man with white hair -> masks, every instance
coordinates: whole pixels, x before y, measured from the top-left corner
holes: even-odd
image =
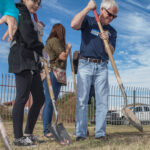
[[[77,81],[77,92],[76,115],[76,141],[85,140],[87,133],[87,128],[88,116],[87,112],[88,110],[88,106],[89,94],[91,85],[94,85],[95,90],[96,110],[96,118],[95,139],[106,139],[105,133],[106,127],[106,117],[108,109],[108,95],[109,91],[108,78],[108,70],[107,66],[108,62],[108,56],[104,46],[103,40],[107,40],[109,44],[112,53],[112,55],[115,49],[117,33],[113,27],[108,24],[117,17],[116,15],[118,11],[118,6],[115,0],[103,0],[100,7],[100,13],[99,18],[104,30],[104,33],[99,33],[99,29],[96,21],[94,17],[91,17],[87,15],[89,11],[96,9],[96,4],[94,0],[90,0],[87,6],[80,12],[74,16],[71,23],[71,27],[76,30],[81,30],[81,39],[80,54],[78,70]]]

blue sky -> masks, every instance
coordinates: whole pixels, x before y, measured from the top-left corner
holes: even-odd
[[[118,18],[114,20],[111,24],[118,32],[117,43],[115,52],[114,57],[116,63],[124,86],[150,87],[150,44],[150,0],[116,0],[119,5],[119,9]],[[81,37],[80,31],[76,31],[70,28],[70,23],[74,15],[83,9],[87,4],[89,0],[78,0],[74,1],[70,0],[42,0],[42,7],[37,12],[39,20],[43,21],[46,26],[44,30],[43,42],[45,42],[50,32],[52,26],[56,23],[61,23],[65,26],[66,30],[66,41],[72,44],[72,52],[80,49],[80,42],[81,40],[80,35]],[[8,73],[8,66],[7,62],[9,50],[9,43],[6,41],[0,41],[0,65],[1,73]],[[114,74],[110,62],[109,65],[109,81],[110,85],[117,85],[116,79]],[[68,59],[67,67],[67,71],[68,79],[72,81],[72,77],[70,64],[70,60]],[[0,26],[0,38],[1,38],[6,28],[5,24]],[[99,5],[102,0],[95,0],[98,6],[97,10],[99,11]],[[93,12],[90,12],[89,15],[93,16]],[[19,0],[15,0],[16,3]]]

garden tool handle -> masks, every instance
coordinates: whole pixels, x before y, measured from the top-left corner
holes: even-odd
[[[74,91],[76,95],[77,92],[76,82],[75,75],[74,67],[73,63],[71,49],[69,52],[71,65],[72,73],[73,80],[74,86]]]
[[[116,65],[111,51],[110,48],[110,47],[107,40],[103,40],[105,48],[106,51],[108,55],[111,62],[112,66],[114,70],[115,75],[117,80],[123,96],[125,101],[125,105],[127,105],[127,99],[126,94],[124,90],[124,89],[120,76]],[[101,25],[99,17],[97,13],[96,9],[94,9],[93,12],[99,28],[100,32],[103,33],[104,31],[102,25]]]
[[[105,48],[106,51],[108,55],[111,62],[113,68],[118,81],[120,84],[122,83],[120,79],[120,76],[115,63],[113,57],[112,52],[111,51],[107,40],[103,40]],[[101,33],[104,32],[103,28],[100,22],[99,17],[96,11],[96,9],[93,10],[98,26]]]
[[[47,64],[47,61],[43,58],[41,58],[44,64],[44,68],[46,73],[46,77],[48,85],[49,93],[50,91],[50,96],[52,100],[55,99],[52,87],[52,84],[50,79],[49,72]]]

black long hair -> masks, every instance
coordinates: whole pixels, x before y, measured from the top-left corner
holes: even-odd
[[[23,0],[20,0],[21,3],[23,3]],[[40,4],[41,2],[43,0],[40,0]],[[32,0],[35,1],[37,0]]]

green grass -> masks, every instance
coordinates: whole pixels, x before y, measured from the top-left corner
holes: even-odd
[[[144,132],[142,133],[138,132],[136,129],[131,126],[113,126],[107,125],[106,133],[108,137],[108,141],[96,140],[95,141],[94,134],[94,126],[89,126],[89,130],[90,134],[89,137],[87,137],[85,141],[76,142],[75,140],[75,136],[72,135],[72,133],[75,129],[74,128],[74,124],[63,124],[66,128],[72,139],[72,144],[68,146],[63,147],[57,143],[54,139],[48,139],[43,136],[43,134],[42,129],[43,131],[42,123],[41,121],[37,122],[37,123],[35,127],[34,134],[40,137],[41,140],[44,140],[44,143],[39,144],[35,147],[17,147],[13,145],[13,139],[12,122],[4,122],[5,126],[11,146],[14,150],[63,150],[150,150],[150,127],[148,126],[144,126]],[[5,150],[2,140],[0,143],[0,150]]]

